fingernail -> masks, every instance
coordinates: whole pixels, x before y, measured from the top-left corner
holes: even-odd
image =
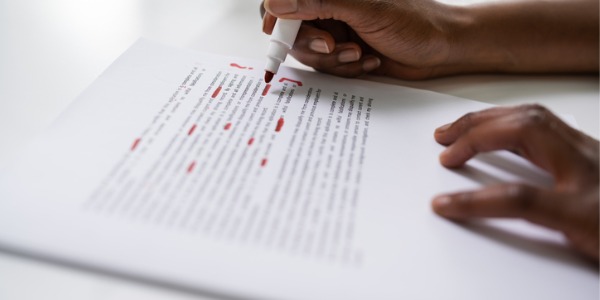
[[[451,198],[448,196],[442,195],[444,196],[439,196],[433,199],[432,203],[433,209],[437,212],[442,212],[448,208],[451,204]]]
[[[451,198],[448,196],[443,195],[441,196],[437,196],[433,201],[435,205],[439,207],[443,207],[448,206],[451,202]]]
[[[266,11],[263,15],[262,22],[262,30],[264,33],[268,33],[266,23],[266,16],[267,14]]]
[[[343,51],[338,54],[338,61],[342,63],[346,63],[355,62],[359,60],[360,59],[360,55],[358,51],[354,49],[349,49]]]
[[[381,64],[381,60],[377,57],[373,57],[368,59],[363,62],[363,70],[366,72],[370,72],[378,68]]]
[[[444,125],[436,129],[437,134],[438,133],[441,133],[447,130],[451,125],[451,123]]]
[[[448,148],[447,148],[442,152],[440,153],[439,158],[440,163],[444,166],[447,166],[448,157],[447,159],[448,153]]]
[[[266,0],[265,3],[265,8],[271,12],[277,14],[286,14],[293,13],[297,11],[297,0]]]
[[[329,47],[328,46],[325,40],[319,38],[315,38],[317,39],[314,39],[310,42],[309,47],[312,50],[318,53],[326,54],[330,53]]]

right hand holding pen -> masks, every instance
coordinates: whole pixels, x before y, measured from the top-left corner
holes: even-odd
[[[449,49],[444,30],[447,6],[431,0],[374,1],[356,0],[264,0],[264,7],[267,11],[263,20],[263,32],[270,34],[277,18],[314,20],[309,22],[304,22],[300,30],[291,54],[302,63],[324,72],[346,77],[355,77],[366,73],[370,73],[408,79],[420,79],[445,75],[449,71],[439,67],[447,64],[449,57]]]
[[[514,1],[492,1],[472,6],[451,6],[431,0],[264,0],[264,7],[267,12],[264,16],[263,31],[269,35],[277,18],[309,20],[303,23],[291,54],[301,62],[320,71],[340,76],[353,77],[368,73],[413,80],[465,73],[557,73],[572,72],[597,74],[599,62],[598,23],[598,0]]]

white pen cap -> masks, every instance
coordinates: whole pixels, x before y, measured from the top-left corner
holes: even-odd
[[[274,73],[278,71],[280,64],[284,62],[289,51],[292,48],[302,21],[300,20],[296,20],[278,19],[271,36],[269,47],[267,53],[267,62],[264,70]]]
[[[288,46],[276,40],[271,40],[268,50],[267,55],[267,60],[265,70],[273,73],[277,73],[281,63],[283,63],[285,59],[290,48],[286,47]]]

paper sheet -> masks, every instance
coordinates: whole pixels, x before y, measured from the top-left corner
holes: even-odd
[[[462,227],[433,215],[428,204],[435,194],[519,179],[535,185],[551,185],[551,177],[507,153],[482,155],[460,171],[445,170],[436,159],[443,148],[432,139],[434,129],[468,112],[488,107],[479,103],[424,91],[283,68],[271,85],[262,81],[262,62],[203,54],[161,46],[141,39],[76,100],[47,133],[35,140],[10,171],[0,176],[0,247],[10,250],[139,279],[177,286],[205,293],[245,298],[291,299],[425,299],[448,297],[458,299],[495,299],[524,298],[539,299],[590,298],[598,294],[598,271],[566,248],[560,235],[519,221],[481,222]]]
[[[194,64],[173,93],[149,120],[138,136],[132,137],[131,147],[122,149],[124,153],[85,205],[88,210],[184,231],[199,232],[204,236],[269,246],[285,251],[346,261],[355,260],[358,255],[353,247],[353,230],[373,99],[362,95],[348,94],[343,91],[304,86],[303,82],[281,77],[279,83],[267,84],[253,74],[233,72],[245,68],[233,62],[226,69],[198,64]]]

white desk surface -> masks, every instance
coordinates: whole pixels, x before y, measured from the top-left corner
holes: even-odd
[[[263,59],[268,39],[261,31],[257,0],[105,0],[88,1],[66,0],[0,0],[0,138],[0,168],[16,154],[20,148],[52,122],[62,110],[114,60],[141,36],[170,45],[229,55]],[[499,105],[507,105],[538,102],[561,114],[573,114],[582,130],[595,138],[599,137],[599,82],[597,76],[534,76],[478,75],[446,78],[419,82],[409,82],[387,79],[376,80],[430,90]],[[140,299],[209,299],[201,296],[81,270],[77,270],[0,252],[0,299],[91,299],[95,300]],[[448,2],[473,2],[482,0],[444,0]]]

